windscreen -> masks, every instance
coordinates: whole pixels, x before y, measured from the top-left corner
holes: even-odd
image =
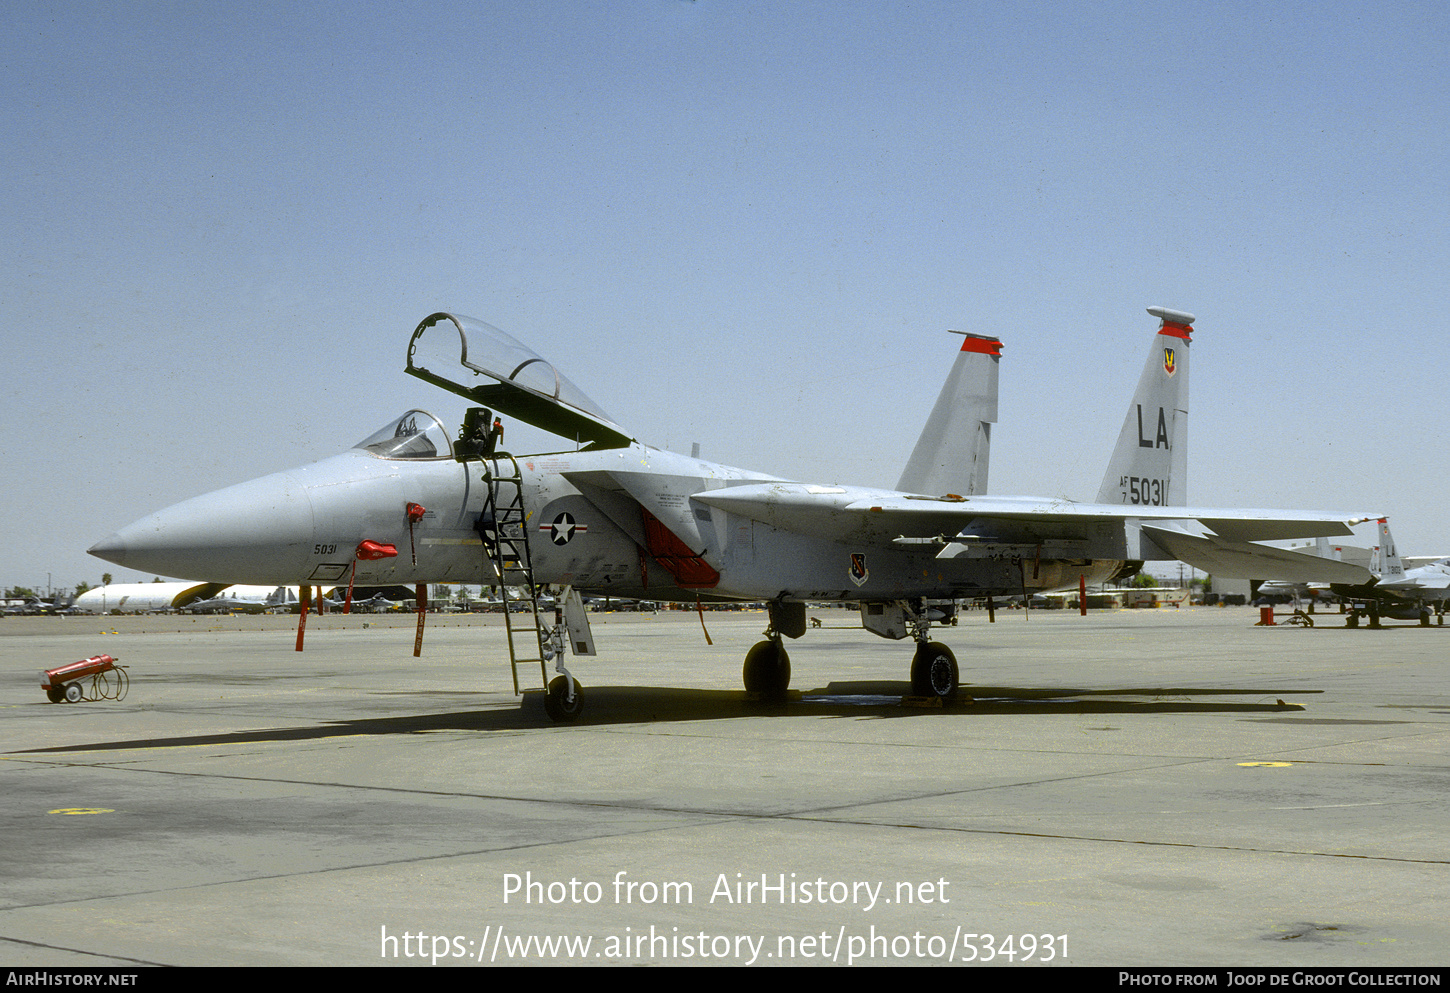
[[[379,457],[389,459],[422,459],[451,457],[451,443],[447,432],[437,418],[426,412],[414,409],[408,411],[353,447]]]

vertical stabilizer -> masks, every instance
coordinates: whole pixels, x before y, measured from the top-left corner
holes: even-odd
[[[1194,315],[1153,306],[1147,310],[1161,322],[1098,496],[1099,503],[1175,506],[1187,504],[1186,475],[1189,351]]]
[[[1380,583],[1393,583],[1405,581],[1406,575],[1401,558],[1398,553],[1386,519],[1380,518],[1378,522],[1379,530],[1379,544],[1376,550],[1376,560],[1371,567],[1371,571],[1377,574]]]
[[[962,497],[986,493],[990,442],[990,426],[998,418],[998,390],[1001,341],[993,337],[968,334],[896,488],[905,492],[937,496],[951,493]]]

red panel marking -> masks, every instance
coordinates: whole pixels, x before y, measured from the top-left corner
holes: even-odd
[[[1165,322],[1160,329],[1158,333],[1164,335],[1180,338],[1186,341],[1191,341],[1192,327],[1188,325],[1176,324]]]
[[[675,577],[677,585],[683,588],[710,588],[719,584],[720,574],[646,509],[641,506],[648,552]]]

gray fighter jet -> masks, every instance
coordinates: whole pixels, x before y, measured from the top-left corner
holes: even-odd
[[[556,721],[577,718],[584,696],[563,662],[565,649],[592,656],[593,645],[579,592],[656,601],[738,600],[768,602],[769,626],[744,660],[744,687],[767,698],[784,694],[791,674],[783,639],[804,635],[808,600],[857,603],[865,629],[886,638],[914,640],[911,680],[915,694],[950,699],[958,691],[959,669],[951,649],[930,637],[945,604],[966,598],[1037,593],[1103,582],[1148,559],[1182,559],[1220,575],[1319,581],[1342,580],[1335,563],[1257,544],[1262,541],[1351,534],[1350,525],[1382,515],[1186,507],[1187,380],[1193,315],[1150,307],[1160,323],[1097,502],[986,495],[991,423],[995,421],[1001,342],[968,335],[896,490],[793,482],[642,445],[540,355],[495,327],[443,312],[424,319],[409,341],[406,372],[475,402],[456,441],[434,416],[412,409],[339,456],[188,500],[126,526],[89,550],[129,569],[232,583],[371,585],[465,583],[526,590],[519,633],[508,632],[517,693],[519,663],[538,663],[547,689],[546,710]],[[498,412],[571,440],[567,450],[525,456],[506,453],[490,420]],[[536,594],[548,584],[563,588],[554,625],[540,616]],[[458,362],[466,382],[448,380],[432,358],[441,340],[443,363]],[[417,360],[426,337],[432,369]]]
[[[1442,625],[1447,601],[1450,597],[1450,558],[1442,558],[1412,569],[1405,569],[1386,520],[1379,521],[1379,543],[1375,550],[1368,576],[1359,582],[1335,582],[1330,587],[1333,593],[1352,604],[1346,620],[1349,626],[1356,626],[1361,616],[1368,616],[1371,626],[1377,626],[1381,616],[1418,620],[1422,626],[1429,626],[1432,609]]]

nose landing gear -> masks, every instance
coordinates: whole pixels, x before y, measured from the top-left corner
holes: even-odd
[[[583,697],[581,685],[566,672],[549,682],[544,700],[545,712],[553,722],[571,722],[578,718],[583,709]]]

